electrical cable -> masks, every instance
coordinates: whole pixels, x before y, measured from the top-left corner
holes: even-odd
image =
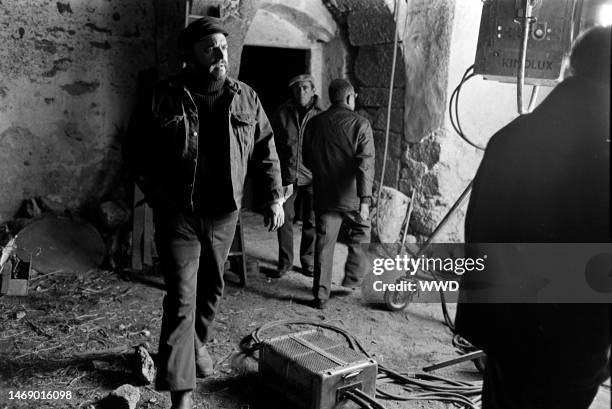
[[[529,107],[526,112],[523,105],[523,88],[525,80],[526,61],[527,47],[531,25],[537,20],[532,16],[533,6],[532,0],[524,0],[525,7],[524,16],[517,19],[521,21],[522,30],[519,54],[519,63],[517,71],[517,102],[518,114],[523,115],[530,112]],[[532,92],[532,101],[534,100]],[[532,105],[531,100],[529,105]]]
[[[397,58],[398,30],[398,26],[397,22],[399,17],[399,0],[394,0],[394,22],[395,24],[394,31],[393,52],[391,66],[391,70],[389,86],[389,94],[387,106],[384,147],[383,155],[383,159],[381,167],[380,181],[377,194],[377,206],[379,206],[381,198],[385,174],[390,130],[391,112],[395,73],[395,69]],[[378,208],[374,220],[378,237],[380,238],[379,213]]]
[[[346,391],[342,396],[356,403],[361,407],[365,409],[374,409],[369,403],[369,402],[353,393],[353,391]]]
[[[532,112],[535,107],[535,104],[536,102],[539,89],[539,86],[535,85],[532,88],[532,90],[528,107],[528,113]]]
[[[385,398],[399,400],[434,400],[457,403],[471,409],[476,409],[483,382],[474,382],[454,380],[429,373],[416,373],[409,375],[402,374],[379,363],[377,380],[384,384],[391,383],[401,386],[410,395],[398,395],[376,388],[377,395]],[[306,325],[329,330],[343,336],[350,348],[360,351],[368,358],[372,358],[354,335],[339,327],[323,322],[307,320],[282,320],[267,323],[259,327],[241,341],[240,346],[244,353],[252,352],[260,348],[264,339],[263,333],[274,327],[296,325]],[[362,391],[352,390],[349,394],[366,401],[372,409],[386,409],[381,404]],[[255,343],[251,347],[247,346],[249,342]]]
[[[474,64],[467,68],[458,85],[453,91],[449,100],[449,104],[448,111],[451,125],[457,134],[466,142],[473,147],[480,150],[484,150],[484,147],[481,146],[470,140],[465,134],[461,126],[459,115],[459,97],[462,86],[470,79],[477,75],[473,72],[474,66]]]

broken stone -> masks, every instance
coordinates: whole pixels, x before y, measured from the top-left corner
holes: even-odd
[[[15,314],[15,318],[16,320],[20,320],[24,318],[26,315],[26,313],[24,311],[20,311]]]
[[[380,243],[396,243],[401,240],[400,236],[403,223],[405,219],[410,200],[407,196],[395,189],[384,186],[383,185],[380,200],[376,208],[377,217],[372,217],[373,223],[372,231],[378,236]]]
[[[37,197],[37,201],[41,209],[45,212],[55,213],[57,214],[65,212],[66,206],[61,197],[57,195],[48,195],[46,196]]]
[[[414,160],[408,157],[404,159],[403,163],[404,165],[400,172],[399,189],[401,192],[409,196],[414,188],[420,189],[423,177],[427,172],[427,168],[426,164]]]
[[[150,331],[145,329],[146,330],[142,330],[141,333],[143,336],[148,337],[151,335]]]
[[[21,209],[18,213],[21,216],[29,218],[36,218],[42,216],[42,211],[34,198],[30,198],[23,201]]]
[[[110,393],[101,403],[103,409],[136,409],[137,406],[140,399],[140,390],[132,385],[124,384]]]
[[[112,201],[106,201],[101,203],[99,207],[99,218],[104,228],[110,230],[114,230],[121,225],[127,221],[128,217],[128,212],[118,204]]]
[[[141,346],[136,347],[135,354],[135,367],[134,369],[136,377],[145,384],[150,384],[154,382],[156,371],[155,365],[153,360],[147,350],[144,346],[140,345]]]
[[[440,159],[441,148],[438,139],[437,141],[434,134],[422,139],[420,143],[410,144],[410,148],[406,155],[418,162],[424,162],[430,170]]]

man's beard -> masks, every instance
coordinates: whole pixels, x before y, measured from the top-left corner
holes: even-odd
[[[193,61],[192,69],[195,76],[201,79],[207,78],[210,80],[220,80],[224,79],[227,75],[228,68],[228,64],[226,60],[221,60],[211,65],[207,66],[202,64],[197,61]]]
[[[227,74],[228,65],[226,61],[221,61],[209,67],[208,72],[211,77],[215,80],[221,80],[225,78]]]

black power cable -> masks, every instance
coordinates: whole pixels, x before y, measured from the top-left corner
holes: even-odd
[[[427,373],[415,373],[410,375],[402,374],[380,364],[378,368],[379,374],[377,379],[385,383],[392,383],[401,386],[409,395],[395,395],[376,387],[377,395],[388,399],[401,400],[436,400],[461,404],[470,409],[476,409],[481,389],[481,382],[473,382],[454,380]],[[322,322],[306,320],[281,320],[264,324],[242,340],[240,344],[242,350],[246,353],[259,349],[263,341],[263,332],[275,327],[293,325],[306,325],[329,330],[343,336],[351,348],[360,351],[368,358],[372,358],[355,336],[340,327]],[[362,391],[352,390],[348,396],[355,396],[367,401],[372,409],[386,409],[381,404]],[[249,347],[250,342],[255,344]]]
[[[365,409],[374,409],[367,400],[364,399],[359,396],[352,391],[347,391],[341,396],[347,399],[351,400],[356,403],[360,406]]]
[[[474,66],[474,65],[468,67],[459,83],[452,93],[449,102],[449,115],[452,127],[461,138],[471,146],[480,150],[484,150],[484,147],[480,146],[468,138],[463,131],[459,117],[459,97],[462,86],[470,79],[477,75],[473,72]]]

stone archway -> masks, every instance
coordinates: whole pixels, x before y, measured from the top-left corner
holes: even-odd
[[[345,71],[346,53],[345,48],[339,38],[339,29],[333,17],[322,2],[309,0],[262,0],[247,31],[244,41],[243,46],[275,47],[289,49],[296,49],[307,50],[309,55],[307,71],[315,78],[315,86],[325,101],[326,95],[325,90],[331,77],[339,76]]]

